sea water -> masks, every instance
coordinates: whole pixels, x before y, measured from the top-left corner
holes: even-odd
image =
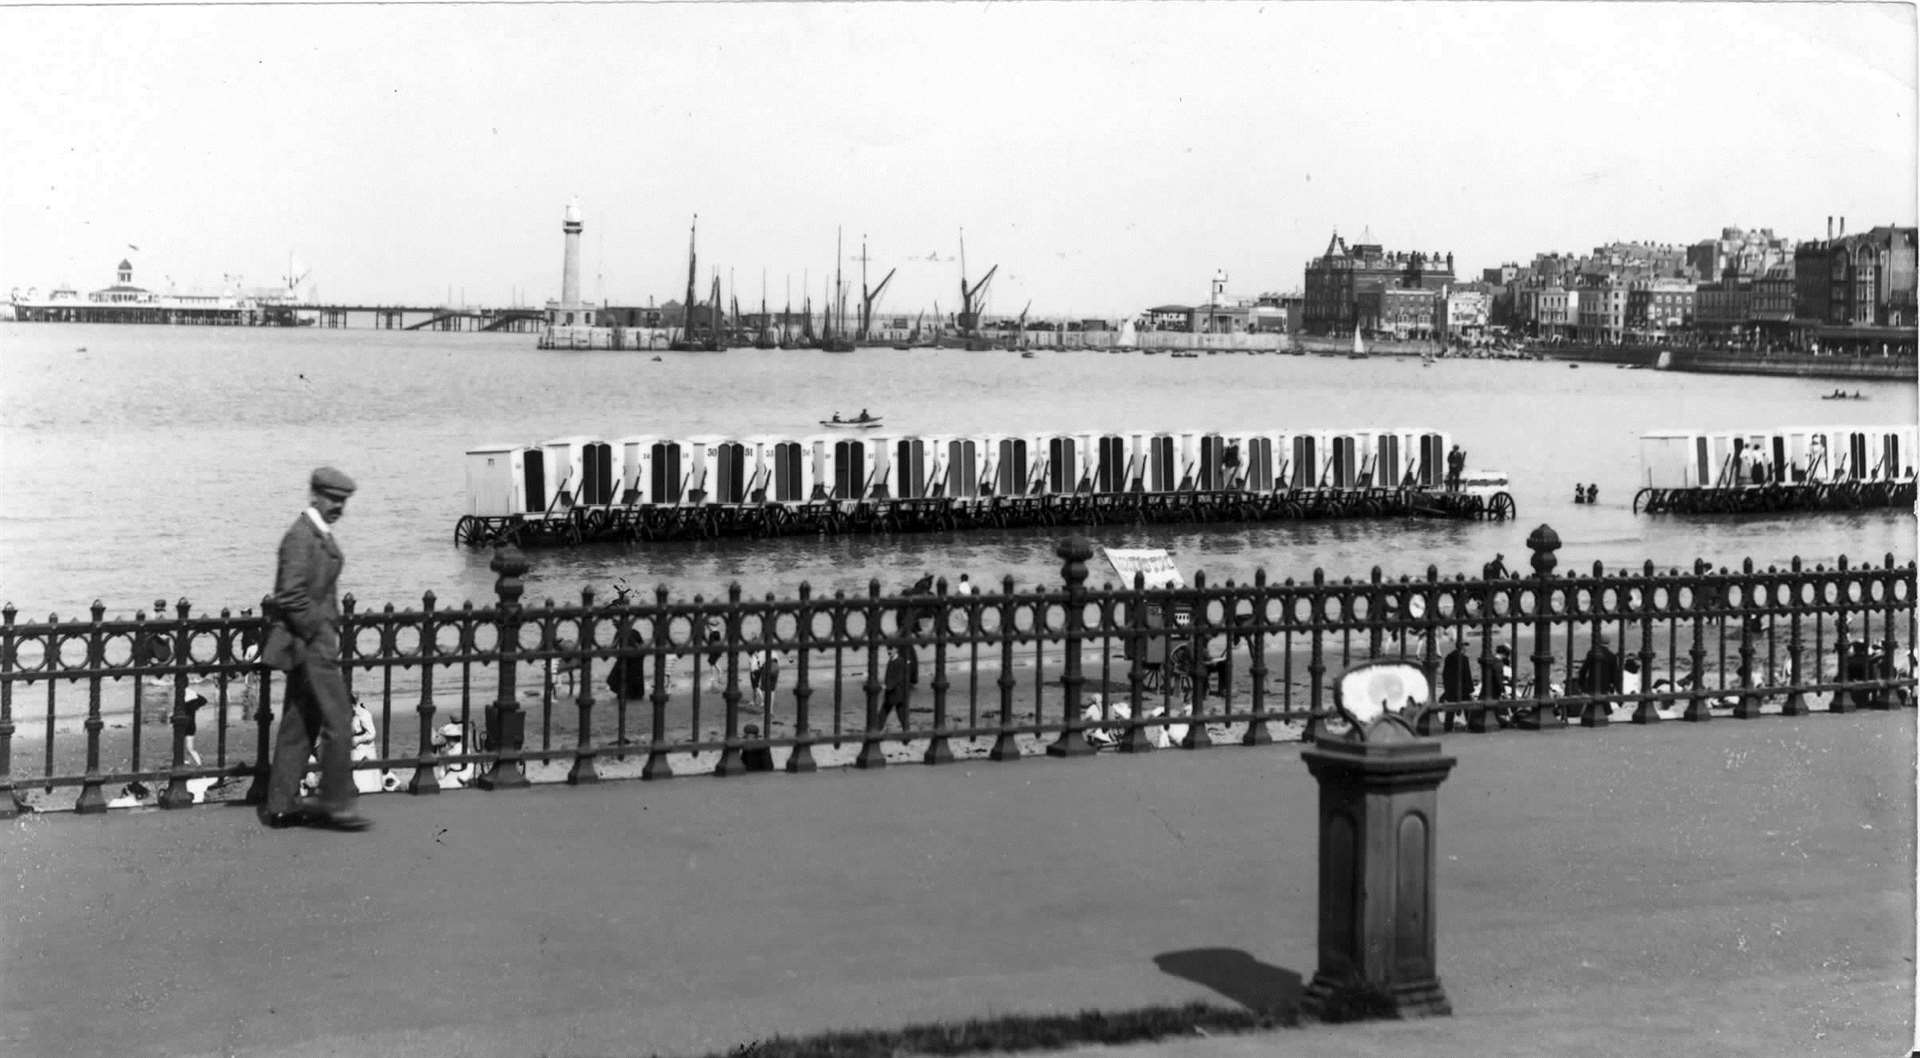
[[[1915,558],[1915,519],[1910,509],[1736,517],[1635,516],[1640,434],[1654,429],[1761,429],[1810,424],[1914,424],[1916,385],[1848,381],[1867,401],[1822,402],[1831,380],[1688,374],[1547,361],[1440,360],[1229,354],[1184,358],[1106,353],[864,349],[850,355],[740,349],[718,354],[536,351],[533,336],[359,330],[0,324],[0,596],[29,620],[80,616],[98,599],[112,616],[188,598],[196,612],[255,607],[272,585],[275,544],[304,503],[308,471],[323,463],[343,468],[360,486],[337,530],[348,562],[340,585],[365,607],[415,608],[428,590],[442,607],[493,599],[492,552],[456,547],[452,530],[466,508],[464,451],[483,442],[531,443],[563,435],[811,434],[833,413],[883,415],[887,433],[1022,433],[1085,430],[1426,427],[1445,431],[1468,452],[1468,467],[1504,470],[1519,511],[1515,521],[1347,520],[1224,526],[1102,526],[1082,530],[1095,546],[1168,548],[1185,574],[1245,581],[1263,567],[1270,579],[1369,575],[1475,574],[1497,553],[1525,572],[1528,532],[1545,522],[1561,536],[1560,570],[1753,562],[1758,565]],[[1059,583],[1056,529],[598,546],[529,552],[528,602],[667,585],[676,598],[722,595],[736,581],[748,597],[791,594],[804,580],[818,593],[900,590],[924,573],[1030,587]],[[1574,504],[1575,484],[1598,484],[1598,504]],[[1095,557],[1091,581],[1117,578]]]

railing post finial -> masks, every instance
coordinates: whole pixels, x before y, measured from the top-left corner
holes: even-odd
[[[532,567],[523,553],[512,542],[504,542],[496,545],[495,554],[489,565],[490,569],[499,575],[495,585],[501,607],[517,607],[524,590],[524,584],[521,579]]]
[[[1551,527],[1543,523],[1531,532],[1526,541],[1526,545],[1532,552],[1530,562],[1535,573],[1543,576],[1551,574],[1557,565],[1557,558],[1554,553],[1561,547],[1560,537]]]

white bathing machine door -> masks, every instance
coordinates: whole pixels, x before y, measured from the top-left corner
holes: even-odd
[[[506,444],[485,444],[466,450],[466,488],[468,500],[467,514],[482,517],[501,517],[521,512],[525,508],[520,501],[522,485],[520,478],[522,462],[521,448]]]

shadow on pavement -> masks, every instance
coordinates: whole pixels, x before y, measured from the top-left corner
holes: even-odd
[[[1226,948],[1202,948],[1164,953],[1154,957],[1154,962],[1164,972],[1208,987],[1255,1013],[1272,1016],[1289,1025],[1297,1023],[1302,977],[1294,971],[1261,962],[1243,950]]]

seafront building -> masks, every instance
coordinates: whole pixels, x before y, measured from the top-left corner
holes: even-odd
[[[1305,265],[1302,333],[1320,336],[1350,334],[1354,332],[1390,332],[1400,337],[1429,337],[1434,331],[1437,298],[1455,281],[1452,253],[1391,252],[1363,235],[1363,241],[1349,246],[1336,230],[1323,253]]]
[[[1575,335],[1580,342],[1596,344],[1620,344],[1626,337],[1628,281],[1605,274],[1593,278],[1581,288],[1578,300],[1578,324]]]
[[[1695,292],[1694,326],[1699,333],[1719,337],[1738,336],[1748,324],[1753,312],[1754,277],[1730,266],[1719,279],[1700,283]]]
[[[1629,280],[1626,301],[1626,327],[1632,332],[1651,337],[1664,337],[1669,333],[1692,325],[1695,316],[1696,286],[1692,280],[1678,277],[1658,277]]]
[[[1476,338],[1485,334],[1490,324],[1492,295],[1486,284],[1474,283],[1455,286],[1442,292],[1435,321],[1435,336],[1444,341]]]
[[[1704,279],[1717,280],[1730,270],[1739,275],[1749,277],[1760,276],[1772,268],[1792,265],[1795,249],[1795,240],[1777,236],[1770,227],[1750,231],[1737,227],[1725,227],[1717,239],[1704,240],[1686,248],[1686,261],[1693,274]]]
[[[1887,225],[1848,235],[1844,218],[1828,218],[1827,239],[1796,243],[1767,229],[1722,228],[1719,237],[1684,246],[1654,243],[1616,242],[1597,246],[1588,254],[1541,253],[1526,265],[1509,263],[1482,273],[1491,290],[1490,323],[1546,342],[1603,345],[1659,344],[1734,350],[1911,356],[1915,348],[1916,296],[1916,228]]]
[[[1881,226],[1849,236],[1842,216],[1838,231],[1825,240],[1801,244],[1795,251],[1794,321],[1803,347],[1820,352],[1859,352],[1886,355],[1902,350],[1911,355],[1915,347],[1916,309],[1916,237],[1920,232],[1914,227]]]

